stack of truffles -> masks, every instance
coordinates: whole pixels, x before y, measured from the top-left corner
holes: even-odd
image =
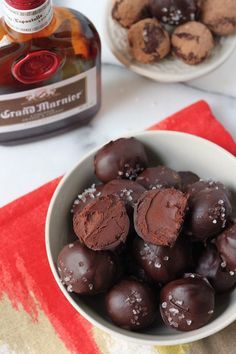
[[[109,143],[99,150],[94,159],[95,175],[102,183],[97,185],[93,185],[78,195],[72,206],[72,217],[75,241],[65,246],[58,257],[58,271],[62,281],[68,291],[84,296],[94,296],[104,294],[103,298],[108,317],[118,326],[128,330],[140,331],[154,324],[161,317],[166,325],[180,331],[190,331],[204,326],[214,314],[215,304],[215,294],[231,291],[236,284],[236,224],[232,216],[231,193],[222,183],[202,180],[193,172],[177,172],[165,166],[149,167],[148,157],[143,144],[134,138],[123,138]]]
[[[150,63],[157,62],[164,58],[171,53],[175,57],[179,58],[187,64],[194,65],[201,63],[211,54],[216,42],[217,36],[226,36],[236,32],[236,0],[132,0],[116,0],[112,10],[112,16],[120,25],[128,30],[128,38],[132,54],[135,59],[142,63]]]

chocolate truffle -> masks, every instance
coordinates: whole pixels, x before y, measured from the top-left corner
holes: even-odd
[[[125,204],[115,196],[109,195],[111,196],[102,196],[87,205],[79,213],[75,212],[73,222],[74,231],[81,242],[94,251],[107,250],[114,250],[126,242],[127,236],[129,231],[130,223],[125,207]]]
[[[135,23],[137,24],[132,25],[128,32],[128,38],[132,54],[135,60],[142,63],[152,63],[158,61],[162,59],[168,55],[170,51],[170,41],[169,34],[161,26],[159,22],[155,19],[146,19]]]
[[[161,291],[160,296],[161,303],[160,308],[162,317],[166,325],[180,331],[189,331],[197,329],[204,326],[211,318],[214,312],[215,299],[214,298],[214,290],[206,279],[194,274],[187,274],[184,278],[173,281],[164,286]]]
[[[172,246],[178,237],[184,221],[188,198],[185,194],[180,191],[173,189],[159,189],[145,192],[139,200],[135,208],[134,217],[134,223],[137,234],[145,241],[156,245],[165,246]]]
[[[189,21],[195,21],[199,16],[199,9],[197,0],[150,0],[150,10],[152,15],[165,24],[174,25],[178,26],[179,25]]]
[[[235,224],[226,230],[215,239],[215,243],[221,257],[226,265],[226,267],[229,271],[232,276],[233,276],[234,271],[236,275],[236,224]]]
[[[176,28],[172,35],[171,39],[172,47],[172,52],[174,56],[180,59],[186,63],[186,64],[193,65],[199,64],[209,57],[214,47],[214,40],[212,35],[209,29],[203,24],[199,22],[189,22]]]
[[[231,34],[236,32],[236,0],[204,0],[202,6],[202,10],[201,21],[207,25],[212,32],[218,35],[223,36]]]
[[[148,161],[146,153],[143,144],[134,138],[122,138],[115,141],[112,141],[104,146],[104,147],[97,152],[94,163],[95,167],[95,173],[98,179],[105,183],[117,178],[135,180],[140,172],[141,172],[147,167]]]
[[[180,189],[181,185],[181,179],[178,173],[175,171],[165,166],[157,166],[159,167],[154,167],[145,169],[139,176],[136,181],[137,182],[143,186],[144,188],[149,189],[168,188],[173,187],[177,189]]]
[[[135,23],[149,16],[148,6],[149,0],[116,0],[114,6],[112,10],[112,17],[119,22],[122,27],[128,28]]]
[[[159,246],[145,242],[140,238],[136,238],[134,241],[132,251],[133,258],[137,263],[145,272],[149,279],[155,282],[165,284],[177,278],[183,274],[186,270],[190,262],[190,258],[191,252],[185,243],[181,241],[176,242],[173,247],[169,247]]]
[[[188,186],[193,184],[199,181],[199,176],[192,172],[188,171],[180,171],[178,173],[181,179],[181,188],[184,192],[186,191]]]
[[[146,285],[135,280],[131,279],[125,279],[120,282],[113,287],[109,292],[106,297],[106,306],[107,312],[112,321],[117,325],[125,329],[135,331],[149,327],[155,319],[157,312],[157,302],[150,288]]]
[[[230,191],[227,189],[225,185],[220,182],[215,181],[211,180],[200,180],[197,182],[187,186],[186,191],[190,196],[190,198],[192,198],[196,196],[197,194],[203,190],[221,190],[225,192],[229,198],[231,195]]]
[[[221,232],[222,232],[226,225],[227,221],[230,216],[232,212],[232,207],[230,201],[228,197],[223,190],[219,189],[206,189],[196,194],[195,198],[190,198],[190,208],[189,212],[188,217],[187,227],[189,231],[188,233],[196,238],[196,239],[204,241],[209,238],[215,236]]]
[[[231,276],[229,271],[226,267],[226,262],[221,258],[219,253],[214,245],[210,243],[204,251],[199,259],[197,269],[196,267],[196,272],[201,275],[207,278],[216,291],[220,293],[228,291],[233,288],[236,284],[236,273],[232,272]]]
[[[79,194],[73,203],[71,211],[72,213],[79,212],[90,202],[97,198],[97,197],[101,196],[103,188],[103,186],[102,184],[98,185],[93,184],[92,186],[84,190],[83,192]]]
[[[68,292],[73,292],[84,295],[92,295],[104,292],[108,290],[113,285],[117,275],[117,261],[111,252],[107,251],[95,252],[90,250],[76,241],[76,242],[66,245],[60,253],[58,257],[57,265],[59,274],[64,285],[66,285]]]
[[[102,194],[105,195],[115,195],[125,202],[125,204],[132,207],[133,208],[141,196],[146,190],[146,189],[139,184],[133,181],[127,180],[121,180],[117,179],[109,182],[104,186]]]

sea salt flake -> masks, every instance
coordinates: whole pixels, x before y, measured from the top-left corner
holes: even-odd
[[[155,262],[154,266],[156,266],[154,267],[160,269],[162,265],[160,264],[162,263]]]
[[[161,305],[161,307],[165,309],[166,307],[167,309],[167,302],[163,302]]]
[[[217,220],[215,218],[212,222],[213,224],[217,224]]]
[[[69,292],[73,292],[73,288],[71,284],[67,286],[67,291]]]
[[[70,243],[68,247],[70,248],[73,248],[74,246],[74,244],[72,243],[71,244]]]
[[[225,268],[227,264],[226,263],[224,260],[221,264],[221,267],[224,268]]]
[[[209,312],[208,310],[208,314],[213,314],[214,312],[214,310],[210,310]]]
[[[169,311],[171,313],[174,315],[178,314],[179,312],[179,310],[174,308],[170,308]]]
[[[234,277],[235,273],[234,271],[230,271],[229,273],[232,277],[233,275]]]
[[[178,299],[175,303],[178,305],[182,306],[183,305],[183,301],[179,300]]]
[[[93,286],[94,287],[92,283],[91,283],[88,285],[89,289],[89,290],[93,290]]]
[[[163,259],[164,261],[168,261],[169,259],[168,255],[167,257],[166,255]]]
[[[186,320],[188,326],[190,326],[192,324],[192,320]]]

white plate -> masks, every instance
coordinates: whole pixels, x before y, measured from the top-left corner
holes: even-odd
[[[217,301],[216,311],[211,321],[205,326],[199,329],[186,333],[167,328],[161,320],[157,321],[153,327],[140,333],[131,332],[120,328],[111,323],[107,318],[102,304],[98,301],[97,297],[88,299],[66,291],[59,278],[56,267],[57,257],[64,246],[74,240],[71,228],[71,219],[70,210],[72,202],[78,194],[94,181],[94,170],[93,161],[96,151],[96,149],[83,158],[62,180],[56,190],[49,207],[46,224],[46,242],[47,254],[51,269],[58,285],[64,295],[73,307],[83,316],[94,325],[109,333],[120,337],[124,339],[144,344],[173,345],[195,341],[211,335],[221,330],[231,323],[236,319],[236,289],[231,293],[222,295]],[[187,134],[175,132],[159,131],[145,132],[133,135],[143,143],[153,157],[152,162],[156,164],[160,161],[168,166],[177,170],[190,170],[198,174],[203,178],[213,178],[224,183],[236,193],[236,160],[234,156],[218,146],[206,140]]]
[[[111,11],[113,6],[114,0],[108,0],[106,11],[105,22],[105,31],[106,40],[112,52],[119,61],[133,71],[141,75],[159,82],[183,82],[198,78],[214,70],[225,62],[233,52],[236,46],[236,35],[229,36],[220,38],[218,43],[214,49],[212,55],[202,63],[194,66],[185,64],[184,62],[170,56],[157,63],[149,64],[142,64],[134,60],[129,47],[127,35],[127,30],[121,27],[118,22],[113,19],[111,15]]]

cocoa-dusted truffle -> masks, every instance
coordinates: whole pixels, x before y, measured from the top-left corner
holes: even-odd
[[[196,194],[195,198],[190,198],[190,208],[188,216],[188,226],[189,234],[194,236],[197,239],[204,241],[209,238],[215,236],[224,230],[226,225],[227,221],[231,215],[232,211],[232,207],[229,199],[225,192],[221,189],[206,189]]]
[[[199,18],[199,13],[198,0],[150,0],[150,10],[152,15],[165,24],[174,25],[178,26],[179,25],[189,21],[194,21]]]
[[[211,318],[214,312],[215,301],[214,296],[214,290],[206,279],[194,274],[187,274],[184,278],[173,281],[163,287],[160,294],[160,309],[162,317],[166,325],[181,331],[189,331],[197,329],[205,325]]]
[[[93,295],[107,291],[113,284],[117,275],[117,262],[112,253],[108,251],[96,252],[90,250],[84,246],[78,241],[77,241],[65,246],[58,256],[57,266],[59,274],[64,285],[66,285],[68,292],[73,292],[84,295]]]
[[[181,230],[184,220],[188,198],[185,194],[180,191],[173,189],[159,189],[145,192],[139,200],[135,208],[134,217],[134,223],[137,234],[145,241],[151,243],[162,246],[172,246],[175,242]]]
[[[116,0],[112,10],[112,17],[119,22],[122,27],[128,28],[135,23],[149,16],[148,6],[149,0]]]
[[[115,195],[125,202],[125,204],[131,207],[134,207],[141,195],[147,190],[139,184],[133,181],[128,180],[124,180],[116,179],[114,180],[109,182],[104,186],[102,194],[105,195]]]
[[[92,186],[86,189],[81,193],[80,193],[74,201],[72,207],[71,211],[72,213],[81,211],[87,204],[95,199],[100,196],[101,196],[103,188],[104,185],[100,184],[101,185],[97,185],[93,184]]]
[[[193,184],[199,181],[199,176],[194,173],[190,171],[179,171],[178,173],[181,179],[181,189],[185,192],[187,190],[188,186]]]
[[[177,189],[180,189],[181,185],[181,179],[178,173],[175,171],[165,166],[156,166],[158,167],[153,167],[145,169],[138,177],[136,181],[137,182],[143,186],[144,188],[149,189],[168,188],[173,187]]]
[[[210,243],[204,251],[199,259],[197,269],[196,267],[196,272],[201,275],[207,278],[216,291],[220,293],[228,291],[233,288],[236,284],[236,273],[232,272],[230,273],[229,269],[227,269],[227,264],[221,257],[215,245],[211,244]]]
[[[129,231],[130,223],[125,207],[125,204],[115,196],[109,195],[111,196],[102,196],[98,198],[93,202],[90,203],[86,206],[79,213],[75,212],[73,222],[74,231],[81,242],[94,251],[107,250],[113,250],[125,243]]]
[[[130,27],[128,34],[128,38],[132,54],[134,58],[138,61],[142,63],[150,63],[161,60],[169,54],[170,50],[170,41],[169,34],[161,26],[159,22],[155,19],[147,19],[140,21]]]
[[[140,172],[142,172],[147,166],[148,160],[143,144],[134,138],[123,138],[110,142],[100,149],[96,154],[94,163],[95,167],[95,173],[98,179],[105,183],[117,178],[128,179],[135,180]]]
[[[120,282],[113,287],[109,292],[106,297],[106,306],[107,312],[112,321],[117,325],[125,329],[135,331],[149,327],[153,322],[157,314],[157,302],[151,289],[146,285],[135,280],[131,279],[125,279]]]
[[[220,254],[220,255],[224,262],[232,277],[234,272],[236,276],[236,224],[235,224],[226,230],[215,239],[215,243]]]
[[[143,269],[148,278],[155,282],[165,284],[172,280],[176,279],[180,276],[186,271],[188,266],[190,262],[191,254],[191,250],[183,241],[178,241],[171,247],[158,246],[153,244],[148,243],[144,241],[140,238],[136,238],[133,243],[132,252],[133,257],[136,261],[139,266]]]
[[[198,64],[202,62],[208,57],[209,57],[214,47],[214,40],[212,35],[209,29],[202,23],[193,21],[194,22],[189,22],[176,28],[172,35],[171,39],[172,47],[172,51],[173,55],[190,65],[194,65]]]
[[[235,0],[204,0],[202,6],[202,12],[201,21],[206,24],[213,33],[223,36],[231,34],[236,32],[236,4]]]

